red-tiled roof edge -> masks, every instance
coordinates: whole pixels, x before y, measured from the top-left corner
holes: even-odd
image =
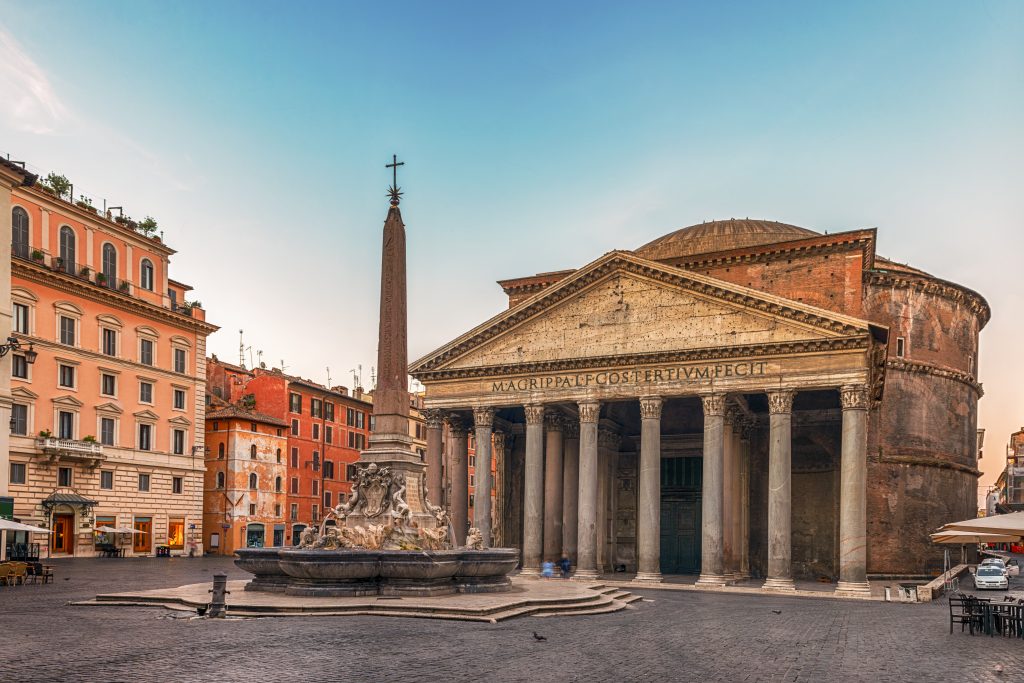
[[[288,426],[288,423],[284,420],[261,413],[244,409],[234,405],[230,405],[206,413],[206,419],[231,419],[229,418],[241,419],[284,427]]]

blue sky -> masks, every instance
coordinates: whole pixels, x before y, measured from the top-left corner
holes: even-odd
[[[63,171],[84,193],[158,219],[175,249],[172,276],[191,283],[221,331],[211,339],[211,352],[237,360],[238,328],[267,361],[321,381],[352,383],[350,368],[374,364],[380,226],[386,212],[387,159],[400,154],[410,252],[410,356],[416,358],[496,313],[505,303],[496,279],[583,265],[612,248],[633,248],[671,230],[707,219],[747,216],[779,220],[823,231],[878,226],[880,253],[971,287],[986,295],[995,313],[981,340],[982,426],[988,429],[985,482],[993,479],[1008,433],[1024,424],[1019,346],[1024,327],[1019,281],[1024,205],[1024,2],[796,3],[390,3],[0,2],[0,89],[9,103],[0,114],[0,150],[41,171]]]

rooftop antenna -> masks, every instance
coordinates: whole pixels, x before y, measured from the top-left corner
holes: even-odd
[[[331,387],[331,381],[330,370],[329,366],[326,367],[327,377],[327,388],[330,389]]]
[[[261,350],[257,350],[257,361],[258,367],[264,367],[264,365],[262,359],[263,351]]]
[[[375,369],[372,365],[371,368],[371,380],[372,388],[375,389],[376,387],[376,376]]]
[[[361,364],[356,365],[358,369],[353,369],[349,371],[353,374],[353,380],[354,388],[362,388],[362,383],[361,378],[362,368]]]
[[[281,360],[281,372],[283,373],[287,367],[283,358]]]
[[[245,355],[244,336],[243,338],[244,330],[240,328],[239,333],[240,337],[239,352],[239,366],[245,369]]]

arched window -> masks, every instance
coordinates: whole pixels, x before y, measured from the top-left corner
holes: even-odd
[[[280,448],[276,449],[276,461],[277,463],[281,463],[282,456],[282,452]]]
[[[12,211],[12,251],[14,255],[23,258],[29,258],[29,220],[27,212],[20,207],[14,207]]]
[[[219,459],[223,459],[225,455],[225,445],[224,443],[220,443],[219,445],[218,443],[218,457]]]
[[[275,491],[279,493],[282,491],[282,479],[279,475],[275,480]]]
[[[109,286],[114,286],[117,275],[117,250],[111,243],[104,243],[102,253],[102,272]]]
[[[225,474],[222,472],[218,472],[216,477],[217,485],[216,483],[217,489],[223,489],[225,484]]]
[[[250,446],[250,458],[252,459],[256,459],[257,457],[257,448],[255,444]]]
[[[75,273],[76,251],[76,237],[74,231],[68,226],[62,226],[59,233],[60,251],[60,257],[63,261],[63,265],[62,269],[70,273]]]
[[[154,268],[152,262],[148,259],[144,259],[141,261],[140,272],[140,286],[144,289],[151,291],[154,289]]]
[[[251,473],[249,476],[249,489],[257,489],[258,485],[258,479],[257,474]]]

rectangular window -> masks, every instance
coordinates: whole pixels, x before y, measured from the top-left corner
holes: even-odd
[[[320,399],[310,398],[310,413],[311,417],[319,418],[322,417],[322,402]]]
[[[302,395],[295,393],[290,393],[289,398],[290,404],[289,408],[292,413],[302,414]]]
[[[897,337],[896,342],[896,353],[897,357],[903,357],[905,353],[905,339],[902,337]]]
[[[355,422],[355,411],[351,408],[346,408],[346,424],[349,426],[354,426]]]
[[[23,463],[10,463],[10,484],[26,484],[26,465]]]
[[[139,424],[138,449],[147,451],[151,450],[152,436],[152,425],[146,424]]]
[[[365,413],[361,411],[357,411],[356,414],[356,425],[355,425],[357,429],[365,429]]]
[[[139,362],[146,365],[154,366],[154,341],[147,339],[140,339],[140,353]]]
[[[142,381],[139,386],[140,390],[139,395],[139,401],[142,403],[153,403],[153,383]]]
[[[325,442],[329,444],[333,443],[333,428],[329,425],[325,425]]]
[[[175,348],[173,354],[174,371],[178,373],[185,374],[187,371],[187,360],[186,351],[183,349]]]
[[[320,455],[319,451],[313,451],[313,455],[312,466],[314,471],[319,471],[320,467]]]
[[[334,479],[334,462],[325,459],[323,465],[323,472],[326,479]]]
[[[25,355],[15,354],[12,357],[12,378],[28,379],[28,364]]]
[[[112,329],[104,328],[102,330],[102,354],[109,356],[117,356],[117,331]]]
[[[252,516],[256,515],[256,504],[250,502],[249,507],[249,515]]]
[[[299,419],[292,419],[291,424],[291,436],[299,436]]]
[[[69,365],[59,364],[59,386],[66,388],[75,388],[75,367]]]
[[[101,394],[105,396],[109,396],[113,397],[116,396],[116,376],[111,374],[103,373],[101,376]]]
[[[180,410],[184,410],[186,401],[186,394],[184,390],[178,389],[174,389],[173,396],[173,408]]]
[[[185,444],[185,431],[180,429],[174,429],[172,432],[172,445],[174,454],[184,454]]]
[[[320,425],[316,423],[312,424],[312,440],[319,440],[320,434]]]
[[[17,303],[13,303],[13,331],[24,334],[29,334],[29,309],[28,305]]]
[[[312,518],[314,522],[318,521],[319,519],[319,510],[318,505],[314,504],[312,506]]]
[[[10,425],[11,434],[24,436],[28,434],[28,406],[21,404],[12,404]]]
[[[355,433],[350,431],[348,434],[348,447],[354,449],[355,447]]]
[[[276,517],[280,517],[281,513],[281,506],[279,503],[275,503],[274,508],[274,516]]]
[[[326,510],[332,507],[332,496],[331,491],[325,490],[323,495],[324,497],[323,505],[325,510]]]
[[[291,450],[291,468],[299,468],[299,455],[298,448],[294,447]]]
[[[291,480],[291,494],[299,494],[299,482],[298,478],[294,477]]]
[[[167,544],[170,549],[183,549],[185,537],[185,525],[183,517],[182,518],[170,519],[168,525],[168,539]]]
[[[73,318],[65,316],[60,316],[60,343],[71,346],[75,346],[75,326],[76,320]]]
[[[314,495],[318,495],[319,493],[319,484],[318,480],[314,479],[312,482],[312,494]]]
[[[181,494],[183,491],[183,477],[177,476],[172,478],[172,494]]]
[[[61,439],[74,439],[74,413],[67,411],[58,411],[58,433],[57,437]]]
[[[469,467],[475,467],[475,455],[469,455],[468,463]]]
[[[356,435],[356,449],[361,451],[365,449],[365,435],[361,433]]]
[[[110,470],[102,470],[100,473],[100,488],[106,490],[112,490],[114,482],[114,473]]]
[[[330,421],[334,421],[335,409],[335,405],[330,402],[324,402],[324,414],[326,419]]]
[[[297,521],[298,517],[298,504],[290,504],[290,517],[291,521]]]
[[[115,446],[115,422],[114,418],[106,417],[102,417],[100,425],[100,430],[101,444],[109,446]]]
[[[346,476],[349,481],[353,481],[356,479],[358,472],[358,467],[354,464],[348,464],[346,467]]]
[[[70,487],[73,485],[72,476],[72,468],[68,467],[58,467],[58,486],[63,487]]]
[[[150,474],[146,474],[140,473],[138,476],[138,490],[142,492],[148,492],[150,489]]]

